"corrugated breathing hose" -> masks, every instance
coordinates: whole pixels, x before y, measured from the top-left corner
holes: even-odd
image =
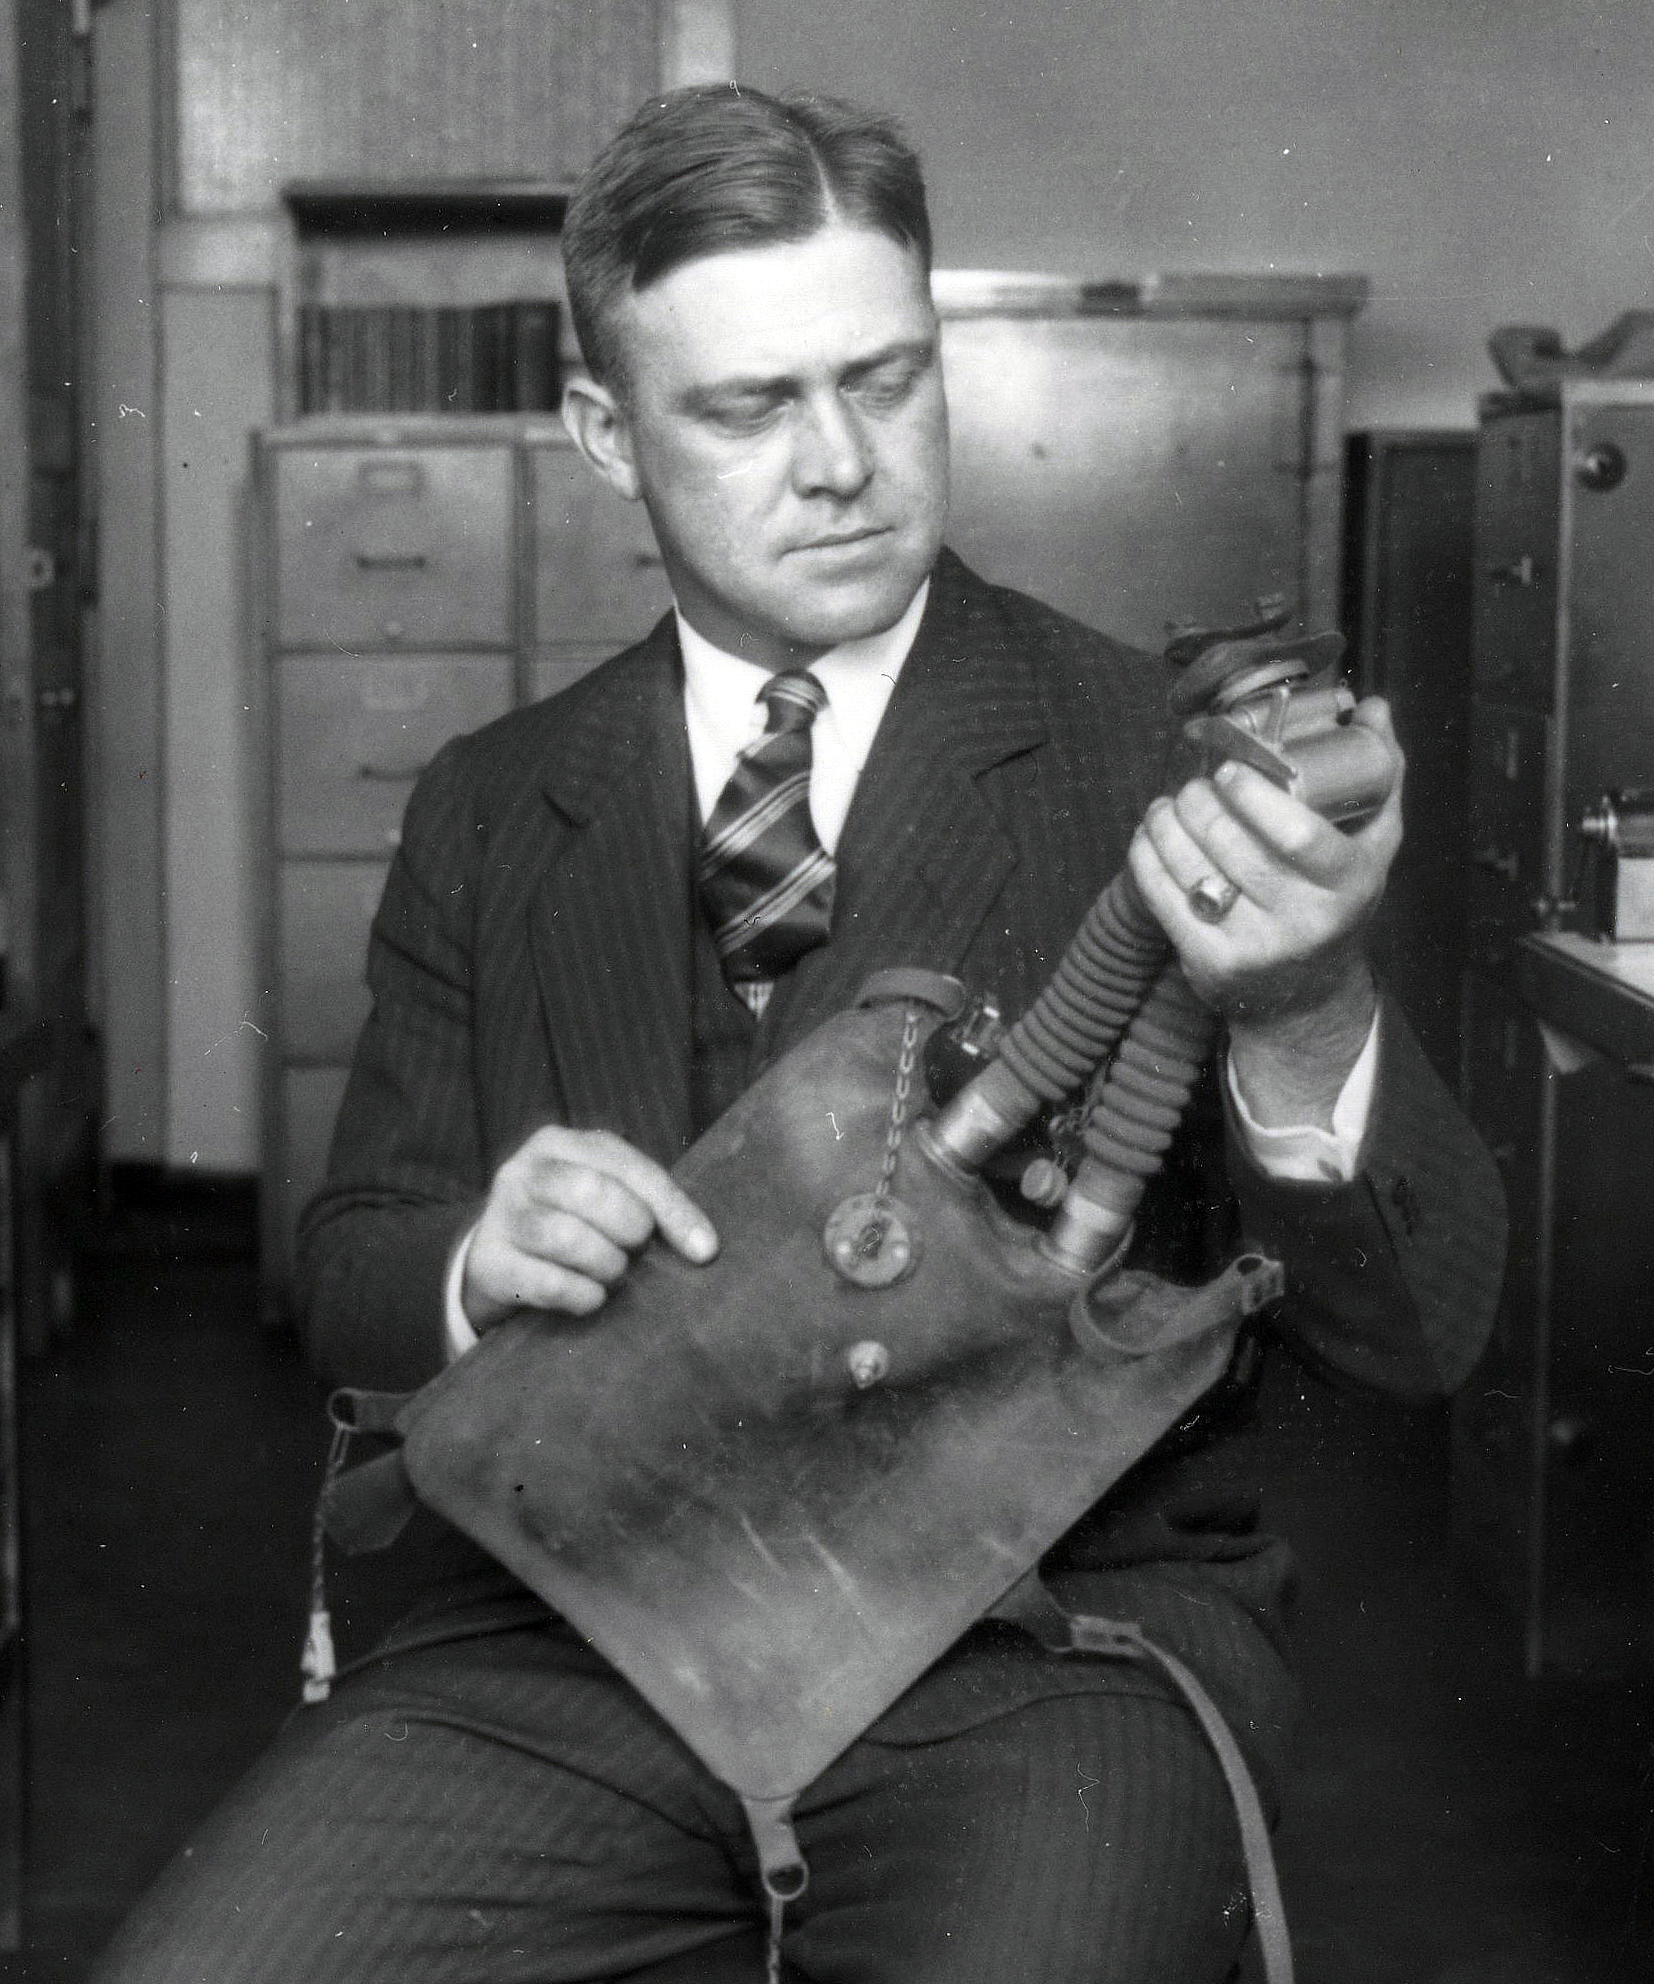
[[[1080,1271],[1089,1271],[1107,1258],[1128,1232],[1147,1184],[1159,1171],[1209,1051],[1216,1027],[1215,1015],[1196,997],[1176,963],[1168,961],[1103,1072],[1083,1131],[1086,1154],[1044,1244],[1047,1253]]]
[[[1194,996],[1173,960],[1167,940],[1128,872],[1122,872],[1097,898],[1045,989],[1000,1044],[997,1057],[936,1119],[926,1140],[949,1162],[972,1171],[1013,1138],[1040,1111],[1094,1078],[1094,1102],[1083,1133],[1087,1154],[1046,1239],[1046,1251],[1076,1272],[1088,1272],[1107,1258],[1127,1232],[1147,1182],[1158,1170],[1209,1048],[1216,1021]]]

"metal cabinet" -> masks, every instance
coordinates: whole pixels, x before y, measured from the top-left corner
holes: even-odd
[[[669,599],[645,512],[608,495],[550,421],[432,419],[385,422],[314,420],[254,440],[254,592],[260,696],[255,756],[264,769],[261,843],[263,984],[269,989],[264,1085],[263,1259],[266,1290],[274,1307],[285,1297],[296,1213],[320,1183],[350,1056],[369,1004],[362,971],[370,927],[415,779],[447,740],[561,688],[653,625]]]
[[[1580,820],[1602,792],[1654,783],[1654,585],[1645,549],[1654,529],[1654,385],[1578,381],[1546,405],[1499,396],[1484,405],[1478,458],[1473,699],[1469,756],[1469,966],[1464,987],[1463,1099],[1504,1170],[1514,1239],[1496,1340],[1454,1409],[1454,1504],[1460,1542],[1479,1577],[1520,1612],[1528,1668],[1552,1656],[1600,1658],[1633,1618],[1654,1625],[1654,1430],[1646,1375],[1654,1369],[1654,1241],[1641,1202],[1654,1151],[1654,1093],[1644,1083],[1649,1053],[1603,1054],[1578,1000],[1535,999],[1533,945],[1572,946],[1581,962],[1605,955],[1575,898],[1582,875]]]
[[[952,437],[953,489],[949,541],[990,579],[1018,587],[1119,638],[1158,652],[1174,620],[1221,624],[1247,614],[1260,595],[1283,594],[1307,625],[1331,626],[1338,612],[1343,472],[1342,397],[1346,328],[1367,293],[1361,278],[1167,277],[1145,282],[1086,283],[1045,277],[938,271],[933,282],[939,312]]]

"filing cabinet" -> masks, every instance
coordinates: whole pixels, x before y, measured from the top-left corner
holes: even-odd
[[[262,1225],[265,1287],[273,1310],[285,1300],[295,1217],[320,1180],[355,1038],[369,1008],[362,971],[370,927],[415,779],[446,740],[560,689],[646,631],[670,603],[663,570],[643,508],[614,499],[576,457],[560,427],[548,420],[428,418],[381,422],[317,419],[254,439],[253,578],[259,696],[255,757],[264,769],[261,810],[262,982],[268,989]]]
[[[1587,1643],[1584,1620],[1614,1614],[1614,1590],[1646,1589],[1654,1547],[1654,1419],[1648,1414],[1654,1245],[1643,1202],[1654,1153],[1654,1096],[1637,1069],[1612,1066],[1572,1038],[1564,1021],[1519,996],[1519,980],[1538,931],[1589,950],[1581,818],[1602,793],[1654,784],[1654,595],[1646,549],[1654,531],[1654,383],[1570,380],[1547,402],[1501,395],[1484,404],[1478,451],[1469,809],[1469,919],[1461,1087],[1468,1111],[1501,1165],[1511,1209],[1511,1256],[1494,1344],[1455,1405],[1453,1477],[1456,1530],[1472,1569],[1520,1615],[1527,1667]]]

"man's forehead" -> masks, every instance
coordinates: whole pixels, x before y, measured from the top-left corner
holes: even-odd
[[[691,377],[768,377],[856,362],[886,347],[928,337],[935,326],[928,285],[919,256],[893,238],[872,229],[835,222],[802,241],[740,248],[688,261],[623,302],[615,323],[633,361]]]

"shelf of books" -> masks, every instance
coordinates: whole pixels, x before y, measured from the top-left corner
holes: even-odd
[[[290,344],[291,409],[298,415],[353,413],[421,414],[544,413],[559,406],[567,349],[558,240],[566,191],[530,181],[461,180],[400,182],[296,181],[283,189],[296,248],[283,336]]]

